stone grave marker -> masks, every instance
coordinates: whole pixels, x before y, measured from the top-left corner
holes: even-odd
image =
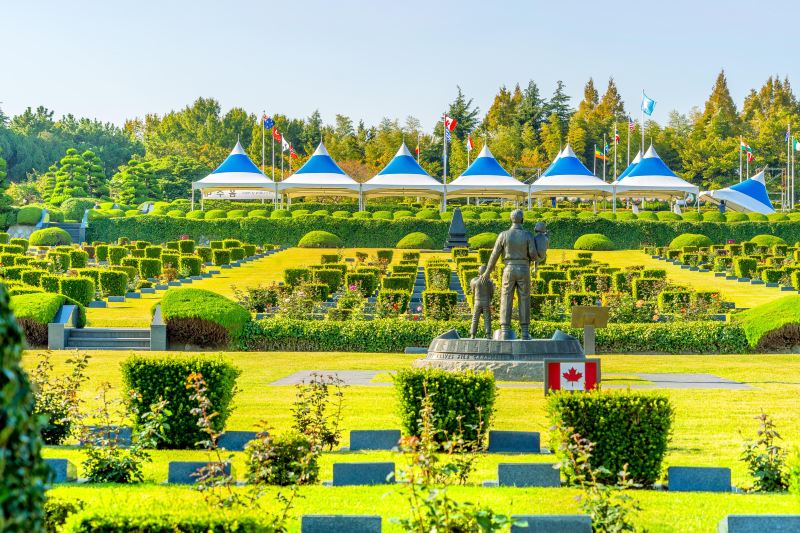
[[[670,491],[677,492],[731,492],[731,472],[729,468],[715,467],[697,467],[673,466],[668,468],[668,487]]]
[[[394,483],[395,464],[392,462],[362,462],[358,463],[333,463],[333,486],[364,485],[390,484]]]

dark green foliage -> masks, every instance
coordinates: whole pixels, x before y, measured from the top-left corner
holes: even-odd
[[[392,261],[394,252],[394,251],[390,249],[388,250],[377,250],[376,255],[379,261],[382,261],[388,264]]]
[[[425,317],[435,320],[449,320],[454,318],[457,301],[457,292],[449,290],[425,290],[422,294],[423,306]]]
[[[549,394],[547,402],[547,412],[552,425],[565,429],[567,433],[576,433],[595,444],[592,460],[592,467],[604,467],[607,471],[600,481],[613,483],[625,464],[633,482],[648,486],[656,482],[661,476],[663,462],[671,436],[674,411],[667,395],[626,391],[591,391],[577,394],[564,391]],[[552,448],[563,456],[563,433],[553,430],[550,441]],[[562,466],[568,480],[575,474]]]
[[[203,263],[211,263],[213,259],[212,249],[209,247],[204,247],[200,246],[202,247],[197,247],[195,251],[198,256],[202,259]]]
[[[494,405],[497,391],[494,378],[491,372],[478,373],[469,371],[459,372],[450,372],[438,369],[405,369],[397,372],[393,377],[401,425],[404,434],[411,436],[419,436],[422,402],[424,395],[432,399],[434,418],[433,423],[435,428],[441,432],[435,436],[442,441],[457,434],[461,434],[466,442],[482,443],[488,431],[494,412]]]
[[[339,255],[337,254],[322,254],[320,259],[320,263],[323,264],[331,263],[335,263],[339,262]]]
[[[46,498],[43,506],[45,518],[45,531],[49,533],[59,532],[69,516],[76,513],[84,508],[85,504],[82,500],[76,499],[66,499],[50,496]]]
[[[344,246],[342,239],[335,234],[327,231],[314,230],[309,232],[302,237],[297,244],[298,247],[307,248],[340,248]]]
[[[389,290],[404,290],[410,292],[413,288],[414,279],[413,276],[407,275],[398,275],[394,276],[387,276],[382,279],[382,288]]]
[[[245,257],[250,257],[256,254],[256,247],[255,245],[247,244],[243,244],[242,247],[244,249],[245,253]]]
[[[212,249],[212,257],[214,265],[218,266],[223,265],[230,264],[231,260],[231,255],[229,250],[219,249]]]
[[[593,251],[612,250],[616,248],[613,241],[605,235],[595,233],[593,234],[587,234],[583,235],[576,240],[573,247],[576,250],[589,250]]]
[[[162,268],[169,266],[176,269],[178,268],[180,255],[176,253],[166,252],[162,252],[161,258],[162,264]]]
[[[564,295],[564,303],[567,308],[570,308],[574,306],[592,306],[597,304],[598,295],[594,293],[584,292],[566,292]]]
[[[138,263],[140,276],[142,279],[157,278],[160,276],[162,268],[162,263],[160,259],[154,258],[141,258]]]
[[[166,448],[196,448],[197,443],[206,439],[207,435],[198,428],[196,417],[190,411],[197,406],[197,402],[191,399],[192,392],[186,386],[188,376],[194,372],[200,373],[207,384],[207,395],[217,416],[211,420],[214,431],[222,431],[231,412],[236,381],[241,371],[219,355],[196,354],[183,356],[154,356],[134,355],[125,360],[121,366],[123,383],[126,390],[139,392],[139,397],[128,396],[137,413],[145,414],[151,405],[163,400],[168,400],[170,415],[167,420],[168,428],[158,446]],[[139,426],[144,420],[136,419],[134,423]]]
[[[376,312],[377,316],[382,317],[396,316],[407,311],[411,295],[408,290],[393,290],[386,288],[382,288],[378,293],[376,304]]]
[[[783,271],[776,269],[764,269],[761,274],[761,279],[766,283],[779,283],[783,276]],[[23,276],[23,282],[24,280],[24,274]]]
[[[99,276],[100,289],[102,296],[123,296],[127,293],[128,275],[124,272],[109,270],[101,270]]]
[[[45,270],[37,269],[33,269],[22,272],[21,276],[21,280],[25,283],[29,285],[36,286],[40,286],[41,278],[43,275],[47,275],[48,272]]]
[[[178,249],[181,254],[192,254],[195,249],[195,240],[186,239],[188,240],[182,240],[178,241]]]
[[[498,235],[497,233],[493,232],[486,232],[475,235],[468,239],[469,247],[475,250],[486,249],[490,250],[493,248]]]
[[[692,292],[687,290],[673,290],[669,291],[661,291],[657,298],[659,309],[663,312],[679,312],[684,311],[691,303]]]
[[[295,286],[305,281],[312,281],[312,273],[310,269],[306,268],[289,268],[284,271],[284,280],[287,285],[291,287]]]
[[[162,247],[158,246],[148,246],[144,249],[145,253],[145,257],[149,258],[160,259],[162,252]]]
[[[631,283],[633,298],[639,300],[639,299],[644,300],[654,299],[664,284],[664,280],[653,278],[634,278]]]
[[[275,531],[270,523],[270,519],[252,512],[248,514],[237,513],[234,520],[229,513],[213,511],[183,508],[165,509],[155,513],[148,509],[122,512],[115,510],[99,508],[79,512],[68,520],[69,532],[75,533],[173,533],[178,531],[182,533],[271,533]]]
[[[93,280],[86,277],[65,277],[60,279],[60,293],[76,301],[86,307],[95,297],[95,284]]]
[[[248,483],[286,486],[296,483],[314,483],[318,480],[319,470],[317,459],[318,455],[312,452],[311,442],[308,437],[298,431],[290,431],[274,437],[264,434],[259,438],[248,443],[246,450],[246,478]]]
[[[21,366],[22,346],[22,332],[9,308],[9,300],[4,288],[0,285],[0,361],[0,425],[3,429],[0,434],[0,531],[36,532],[44,530],[44,517],[45,485],[49,479],[50,473],[41,456],[42,447],[41,430],[44,421],[34,414],[35,400],[27,375]]]
[[[604,292],[608,291],[611,287],[611,278],[609,275],[599,274],[584,274],[581,278],[583,291],[591,293]]]
[[[332,293],[339,289],[342,283],[342,274],[340,270],[336,269],[321,269],[313,271],[313,280],[318,283],[326,284],[328,294]],[[327,298],[327,295],[323,299]]]
[[[9,280],[21,280],[23,273],[30,269],[25,265],[20,266],[16,266],[6,267],[4,270],[5,278]]]
[[[60,277],[53,275],[43,275],[40,279],[40,285],[42,289],[46,292],[51,293],[59,293],[60,283]]]
[[[110,265],[121,265],[123,258],[128,255],[128,249],[123,246],[108,246],[108,261]]]
[[[244,248],[240,247],[234,247],[229,249],[229,251],[231,255],[231,260],[234,261],[238,261],[245,258],[245,253]]]
[[[37,225],[41,218],[42,212],[42,208],[37,206],[22,206],[17,213],[17,224],[22,225],[33,226]]]
[[[57,272],[64,272],[69,269],[71,265],[71,261],[70,254],[66,252],[52,251],[52,250],[47,253],[47,259],[51,261],[53,265],[53,269]]]
[[[219,294],[204,289],[184,288],[172,288],[165,293],[160,304],[163,317],[167,325],[168,340],[183,344],[211,347],[226,346],[232,341],[237,339],[250,319],[250,313],[239,304]]]
[[[567,274],[565,271],[549,270],[539,270],[537,273],[537,278],[543,280],[548,283],[552,280],[566,280]]]
[[[673,238],[670,242],[669,247],[673,249],[683,249],[687,246],[698,246],[696,247],[710,246],[713,244],[712,239],[705,235],[690,233],[684,233]]]
[[[199,257],[195,256],[181,256],[179,259],[179,270],[184,271],[188,271],[189,276],[199,276],[201,272],[201,261]]]
[[[755,277],[758,261],[755,259],[747,257],[736,257],[733,261],[734,275],[740,278],[751,278]]]
[[[50,246],[67,245],[72,244],[72,240],[69,234],[64,229],[52,227],[54,228],[47,228],[34,231],[29,238],[29,244],[32,246]]]

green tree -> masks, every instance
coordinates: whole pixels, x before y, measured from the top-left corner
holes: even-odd
[[[541,149],[546,160],[551,161],[555,159],[559,152],[563,149],[564,141],[564,134],[558,114],[555,111],[550,114],[548,121],[541,127]]]
[[[7,193],[9,186],[9,182],[7,179],[7,165],[5,160],[0,156],[0,213],[12,204],[12,198]]]
[[[549,106],[547,100],[541,97],[539,89],[536,83],[531,79],[522,94],[522,98],[518,106],[516,118],[518,123],[522,125],[530,125],[534,133],[538,134],[541,128],[548,120],[548,110]]]
[[[9,299],[4,287],[0,285],[0,366],[0,428],[0,486],[0,530],[12,532],[45,532],[43,507],[45,499],[45,488],[50,476],[48,467],[41,456],[43,444],[40,431],[45,421],[34,414],[35,400],[28,377],[22,367],[22,332],[9,308]]]
[[[60,160],[55,171],[54,178],[54,185],[52,193],[49,198],[49,202],[54,205],[59,205],[65,200],[69,198],[88,197],[88,171],[86,162],[76,149],[71,148],[66,151],[65,156]]]
[[[549,117],[553,112],[557,115],[560,125],[560,130],[562,133],[568,131],[569,122],[573,112],[570,103],[571,97],[566,94],[565,90],[565,86],[560,79],[552,96],[549,101],[546,111]]]
[[[517,107],[510,91],[507,90],[505,86],[502,86],[496,95],[486,115],[484,122],[484,128],[491,132],[495,132],[502,126],[510,126],[515,120],[517,113]]]
[[[159,199],[152,164],[135,156],[128,163],[120,168],[118,173],[113,176],[110,183],[111,187],[111,194],[115,201],[124,205],[136,205],[149,200]]]
[[[202,165],[198,160],[184,156],[167,156],[149,161],[153,175],[152,179],[155,189],[152,193],[151,199],[155,198],[156,192],[160,193],[159,198],[165,201],[171,201],[182,198],[189,198],[191,194],[191,183],[200,179],[209,173],[211,169]]]
[[[106,176],[103,163],[99,156],[90,150],[86,150],[81,155],[86,169],[88,196],[94,198],[102,198],[107,197],[109,193],[108,184],[108,180]]]

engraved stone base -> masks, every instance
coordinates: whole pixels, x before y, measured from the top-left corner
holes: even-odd
[[[557,330],[551,339],[513,340],[462,339],[455,330],[451,330],[433,340],[428,350],[427,358],[414,361],[414,367],[433,367],[448,370],[461,370],[492,371],[496,379],[502,381],[543,381],[544,375],[543,360],[550,358],[585,360],[585,356],[579,341],[575,338]]]

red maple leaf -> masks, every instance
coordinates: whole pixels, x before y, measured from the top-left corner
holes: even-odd
[[[579,372],[577,372],[575,368],[572,366],[568,372],[561,374],[565,379],[570,382],[576,382],[580,380],[583,375]]]

